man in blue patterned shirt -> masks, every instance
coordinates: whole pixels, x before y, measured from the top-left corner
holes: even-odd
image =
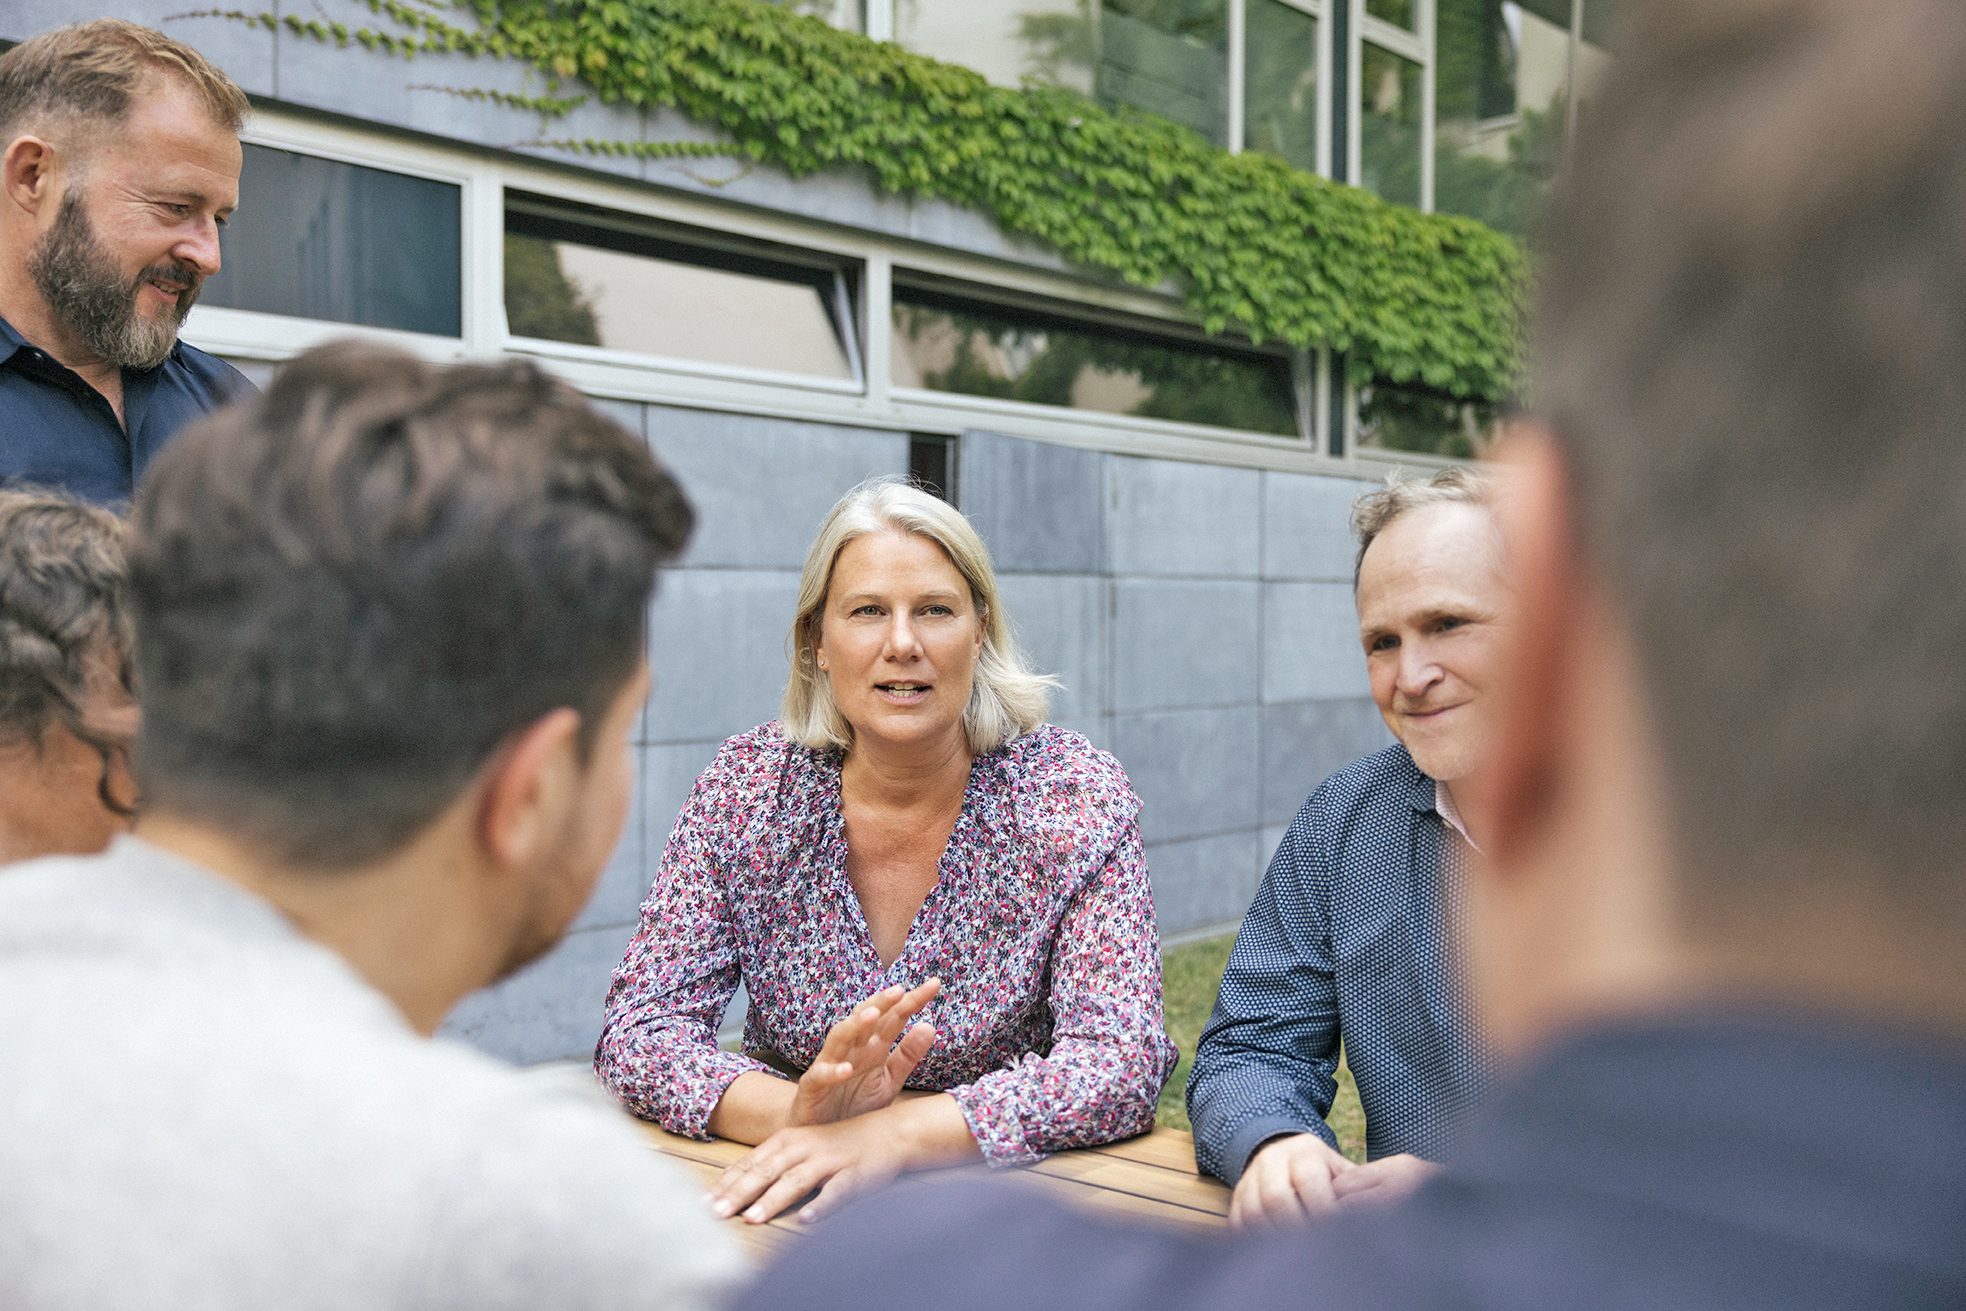
[[[1199,1167],[1234,1186],[1230,1216],[1238,1224],[1298,1221],[1354,1199],[1384,1200],[1407,1191],[1423,1177],[1480,1091],[1482,1058],[1448,951],[1448,923],[1460,869],[1480,835],[1481,773],[1494,735],[1488,690],[1512,601],[1485,477],[1451,468],[1425,483],[1394,483],[1359,498],[1352,519],[1360,544],[1354,588],[1374,699],[1399,744],[1353,763],[1326,780],[1302,806],[1272,861],[1237,940],[1186,1090]],[[1368,1165],[1356,1166],[1340,1153],[1326,1119],[1335,1095],[1341,1042],[1366,1115]]]

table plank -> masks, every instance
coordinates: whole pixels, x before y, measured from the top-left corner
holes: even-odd
[[[1061,1152],[1030,1167],[1033,1172],[1072,1180],[1083,1185],[1128,1194],[1167,1205],[1183,1207],[1213,1217],[1226,1218],[1229,1205],[1229,1191],[1217,1181],[1198,1176],[1191,1170],[1185,1173],[1154,1165],[1101,1155],[1089,1151]]]
[[[930,1187],[951,1178],[996,1177],[1042,1190],[1073,1205],[1166,1225],[1185,1232],[1213,1232],[1224,1226],[1229,1191],[1216,1181],[1199,1176],[1192,1166],[1192,1138],[1174,1130],[1160,1130],[1119,1143],[1060,1153],[1026,1168],[995,1172],[976,1165],[905,1174],[903,1184]],[[723,1140],[699,1142],[645,1122],[638,1124],[652,1148],[672,1158],[707,1189],[721,1176],[723,1170],[751,1150],[747,1145]],[[798,1220],[782,1216],[764,1225],[751,1225],[735,1218],[725,1222],[736,1227],[733,1235],[755,1262],[763,1263],[805,1228]]]
[[[1186,1132],[1167,1128],[1156,1128],[1149,1133],[1085,1149],[1089,1153],[1141,1162],[1193,1175],[1197,1173],[1192,1135]]]

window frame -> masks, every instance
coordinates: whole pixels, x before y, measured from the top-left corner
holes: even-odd
[[[470,273],[482,256],[482,238],[474,229],[474,204],[483,188],[485,171],[456,154],[392,140],[311,121],[257,111],[239,136],[240,142],[320,159],[455,185],[460,188],[460,334],[455,337],[202,304],[194,306],[182,330],[183,336],[213,353],[251,360],[279,361],[331,340],[352,336],[395,346],[421,357],[439,361],[456,361],[473,353],[475,320],[482,310],[476,299],[483,294]],[[241,210],[249,213],[250,197],[241,196]]]
[[[1121,427],[1171,435],[1233,436],[1237,440],[1281,445],[1292,449],[1321,450],[1316,410],[1316,367],[1307,352],[1252,343],[1234,337],[1233,353],[1270,356],[1288,364],[1298,434],[1290,436],[1180,421],[893,385],[891,353],[888,361],[889,393],[900,405],[928,405],[1015,420],[1056,419],[1068,415],[1071,422],[1093,428]],[[911,266],[897,270],[891,284],[976,305],[1032,314],[1202,346],[1223,340],[1223,334],[1211,336],[1185,321],[1138,316],[1118,310],[1059,300],[938,274]],[[891,314],[896,298],[891,291],[887,303]]]
[[[865,395],[867,383],[863,295],[855,296],[855,286],[865,286],[865,275],[850,257],[823,255],[808,248],[591,205],[506,186],[503,190],[502,216],[515,211],[545,221],[593,231],[613,231],[677,248],[726,254],[734,265],[746,261],[832,273],[830,294],[821,290],[822,302],[847,360],[850,377],[845,379],[555,341],[512,334],[505,322],[502,280],[499,307],[504,350],[513,354],[645,367],[684,374],[770,384],[788,384],[853,395]],[[717,268],[719,263],[664,256],[656,257],[696,267]],[[501,218],[501,244],[506,231]]]

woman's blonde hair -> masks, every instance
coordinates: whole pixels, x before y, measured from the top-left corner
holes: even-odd
[[[815,646],[837,557],[850,541],[872,534],[896,530],[936,542],[967,583],[983,626],[983,642],[974,670],[972,692],[962,720],[970,752],[980,755],[1041,726],[1049,710],[1049,690],[1062,685],[1054,676],[1033,673],[1026,667],[1000,596],[988,550],[968,520],[949,504],[892,476],[865,481],[842,497],[825,519],[803,565],[796,615],[787,637],[790,671],[779,722],[788,740],[813,748],[852,749],[854,733],[837,706],[825,674],[817,668]]]

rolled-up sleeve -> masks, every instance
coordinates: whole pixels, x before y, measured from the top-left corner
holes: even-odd
[[[1186,1093],[1199,1167],[1234,1185],[1259,1144],[1281,1134],[1311,1132],[1335,1147],[1336,1139],[1325,1120],[1335,1096],[1340,1043],[1339,1001],[1329,927],[1329,862],[1318,842],[1318,794],[1303,806],[1274,855],[1235,943],[1212,1014],[1200,1038]]]
[[[1179,1056],[1165,1032],[1158,936],[1146,863],[1136,822],[1128,817],[1099,872],[1078,891],[1060,921],[1052,956],[1049,1000],[1055,1022],[1049,1053],[1026,1053],[1009,1066],[951,1090],[987,1162],[997,1166],[1027,1163],[1056,1151],[1111,1141],[1152,1129],[1159,1094]]]
[[[715,763],[697,782],[665,846],[653,887],[642,908],[640,927],[614,974],[595,1060],[596,1074],[629,1110],[676,1133],[707,1140],[709,1116],[731,1082],[747,1071],[773,1072],[755,1059],[718,1049],[715,1032],[741,978],[737,928],[716,865],[712,826],[730,822],[725,771]]]

